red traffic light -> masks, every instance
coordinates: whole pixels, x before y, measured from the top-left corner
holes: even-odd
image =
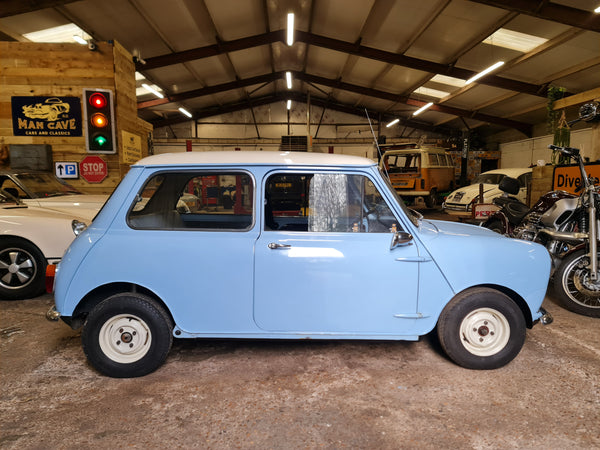
[[[103,108],[107,105],[107,100],[105,96],[101,93],[96,92],[91,95],[90,94],[89,101],[90,105],[98,109]]]

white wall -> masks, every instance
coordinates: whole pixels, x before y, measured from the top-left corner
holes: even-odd
[[[552,151],[548,149],[548,145],[552,144],[553,136],[548,135],[539,137],[501,144],[499,148],[501,152],[500,168],[528,167],[537,164],[538,160],[544,160],[548,165],[551,161]],[[591,128],[571,132],[570,142],[570,146],[580,149],[584,157],[591,157]]]

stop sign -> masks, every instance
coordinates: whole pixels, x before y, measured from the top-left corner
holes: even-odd
[[[86,156],[80,163],[80,174],[83,179],[90,183],[98,183],[102,181],[106,178],[108,174],[107,165],[105,161],[98,156]]]

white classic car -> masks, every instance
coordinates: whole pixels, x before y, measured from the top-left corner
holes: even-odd
[[[85,218],[33,206],[28,206],[4,191],[0,189],[0,300],[34,298],[45,290],[45,274],[47,264],[56,264],[61,258],[66,250],[77,234],[85,228],[89,222]]]
[[[515,196],[521,201],[526,203],[527,195],[527,189],[531,179],[532,168],[509,168],[505,169],[496,169],[482,173],[474,179],[471,185],[460,188],[454,191],[448,196],[443,204],[443,210],[450,215],[468,218],[472,216],[472,204],[479,202],[480,184],[483,184],[483,199],[482,203],[492,203],[493,198],[500,197],[503,193],[498,186],[501,180],[507,176],[517,179],[521,187],[519,193]]]
[[[106,201],[109,195],[94,195],[84,194],[64,181],[58,178],[53,173],[38,171],[15,171],[0,171],[0,187],[11,195],[29,206],[37,206],[69,214],[73,214],[91,221]]]

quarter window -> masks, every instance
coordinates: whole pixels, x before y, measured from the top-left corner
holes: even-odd
[[[223,172],[197,173],[183,172],[158,174],[149,179],[142,190],[138,194],[128,216],[128,222],[131,227],[138,229],[195,229],[218,230],[245,230],[251,228],[253,223],[253,181],[247,173]]]
[[[265,188],[265,229],[269,231],[343,232],[361,232],[378,233],[399,230],[398,222],[375,185],[367,177],[360,175],[326,173],[306,174],[286,174],[270,175]]]

